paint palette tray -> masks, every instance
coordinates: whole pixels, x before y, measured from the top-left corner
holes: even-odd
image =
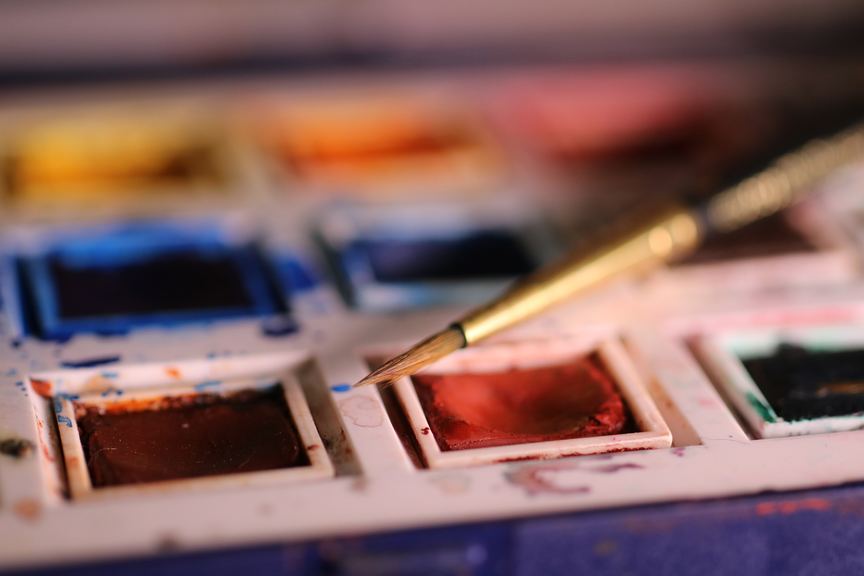
[[[694,346],[719,386],[754,432],[762,439],[804,434],[839,432],[864,428],[864,353],[864,333],[858,328],[817,327],[804,329],[784,328],[731,332],[696,339]]]
[[[672,435],[619,341],[608,339],[600,342],[594,350],[564,349],[560,340],[536,344],[536,352],[513,359],[489,346],[459,354],[411,378],[404,378],[394,384],[416,440],[429,467],[433,468],[475,465],[534,458],[542,459],[617,451],[670,447]],[[486,371],[497,362],[503,362],[493,372]]]
[[[0,106],[2,169],[36,174],[24,188],[19,175],[3,183],[0,365],[0,533],[0,568],[272,544],[328,557],[321,573],[408,572],[390,556],[353,558],[355,540],[339,549],[339,539],[437,527],[489,521],[495,530],[513,521],[535,529],[563,519],[576,525],[613,507],[638,523],[653,505],[829,487],[864,482],[861,450],[864,388],[856,351],[864,347],[864,286],[857,266],[862,256],[860,223],[840,219],[830,201],[805,204],[779,226],[792,247],[695,261],[589,295],[450,357],[388,388],[351,388],[374,363],[442,327],[525,272],[552,261],[645,195],[645,183],[616,164],[631,151],[651,148],[650,130],[666,145],[702,121],[704,85],[689,74],[601,81],[586,109],[619,110],[598,118],[653,117],[659,124],[615,125],[609,140],[578,137],[602,126],[579,121],[580,108],[544,100],[545,83],[511,70],[474,75],[377,78],[375,91],[353,79],[249,82],[209,99],[195,86],[162,93],[125,110],[177,110],[180,102],[201,104],[174,128],[160,125],[183,114],[109,114],[90,128],[78,106],[56,110],[53,103]],[[526,82],[539,90],[540,126],[491,126],[492,99]],[[777,372],[768,359],[796,366],[785,397],[768,383]],[[154,127],[115,147],[119,133],[152,118]],[[823,412],[802,419],[783,412],[801,401]],[[849,179],[841,197],[854,201],[863,175]],[[657,107],[629,85],[657,89]],[[70,141],[91,130],[106,132],[70,149]],[[747,91],[756,82],[749,72],[733,85]],[[614,186],[621,176],[640,181],[632,188]],[[420,573],[435,573],[437,566],[417,561]],[[414,560],[414,551],[400,545],[395,553]],[[597,171],[579,179],[577,164]],[[594,153],[613,163],[593,166]],[[598,98],[614,86],[615,100]],[[530,110],[515,122],[532,123]]]
[[[178,489],[199,491],[213,487],[280,485],[288,482],[332,477],[333,469],[297,382],[237,382],[219,383],[212,392],[203,383],[122,394],[110,389],[97,394],[61,395],[55,400],[55,410],[72,499],[78,499]]]

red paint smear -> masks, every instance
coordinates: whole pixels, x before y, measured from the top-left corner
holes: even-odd
[[[609,374],[595,354],[564,365],[495,373],[420,375],[414,377],[415,386],[432,431],[443,451],[616,434],[624,430],[627,423],[626,407]]]
[[[42,506],[37,500],[29,499],[23,499],[16,502],[13,508],[14,513],[19,517],[27,521],[35,521],[40,518],[42,511]]]
[[[430,432],[430,428],[428,427],[423,427],[421,430],[421,434],[426,435],[428,435]]]
[[[645,450],[645,448],[633,447],[620,447],[610,448],[604,447],[604,452],[599,454],[593,453],[585,453],[584,451],[568,452],[563,452],[555,456],[555,459],[562,459],[578,457],[589,457],[594,460],[600,459],[606,457],[612,457],[618,453],[631,452]],[[543,456],[518,456],[516,457],[503,458],[494,460],[494,463],[507,463],[528,461],[535,460],[544,460]],[[588,468],[583,470],[590,471]]]
[[[169,377],[180,380],[182,377],[181,371],[175,367],[165,367],[164,371]]]
[[[37,437],[43,457],[49,462],[54,463],[56,459],[50,452],[47,445],[44,440],[42,436],[42,432],[44,427],[44,423],[42,419],[37,415],[36,416],[34,411],[35,418],[38,431]]]
[[[30,382],[34,392],[40,396],[48,398],[52,397],[53,391],[53,384],[49,381],[35,379],[31,379]]]
[[[556,465],[550,465],[548,466],[540,466],[524,467],[514,471],[507,473],[506,477],[508,481],[524,489],[529,495],[533,495],[541,493],[560,494],[585,494],[590,493],[591,489],[588,485],[560,486],[543,478],[542,474],[546,472],[554,472],[571,470],[573,467]]]
[[[39,441],[40,445],[43,455],[48,462],[52,463],[56,461],[55,457],[51,454],[45,442],[44,442],[40,436]]]
[[[775,503],[773,502],[768,502],[757,504],[755,508],[756,514],[760,516],[770,516],[780,514],[785,515],[789,515],[803,511],[824,511],[831,508],[831,504],[828,500],[817,498],[809,498],[811,499],[798,500]]]

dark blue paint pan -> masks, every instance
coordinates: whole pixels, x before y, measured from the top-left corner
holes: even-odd
[[[553,244],[538,222],[515,218],[474,218],[470,215],[419,208],[413,212],[379,210],[336,215],[330,220],[325,219],[317,232],[318,240],[326,255],[338,284],[348,303],[355,307],[370,310],[389,310],[452,304],[456,305],[482,302],[514,278],[528,273],[549,259]]]

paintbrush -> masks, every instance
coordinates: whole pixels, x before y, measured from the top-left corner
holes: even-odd
[[[842,124],[846,129],[836,133],[836,127],[821,130],[804,138],[788,140],[754,171],[744,178],[705,199],[668,206],[629,232],[593,251],[573,255],[561,262],[518,281],[499,297],[467,315],[403,353],[387,361],[360,381],[355,386],[386,383],[411,374],[461,348],[472,345],[496,333],[532,317],[565,300],[586,293],[623,276],[643,274],[694,251],[709,236],[733,231],[777,212],[798,201],[820,181],[845,166],[864,159],[864,122],[850,125],[847,121]]]

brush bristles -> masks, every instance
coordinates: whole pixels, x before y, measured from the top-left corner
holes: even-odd
[[[356,387],[394,381],[402,377],[414,374],[426,366],[465,346],[465,339],[461,329],[454,327],[438,333],[416,345],[407,351],[389,360],[354,385]]]

